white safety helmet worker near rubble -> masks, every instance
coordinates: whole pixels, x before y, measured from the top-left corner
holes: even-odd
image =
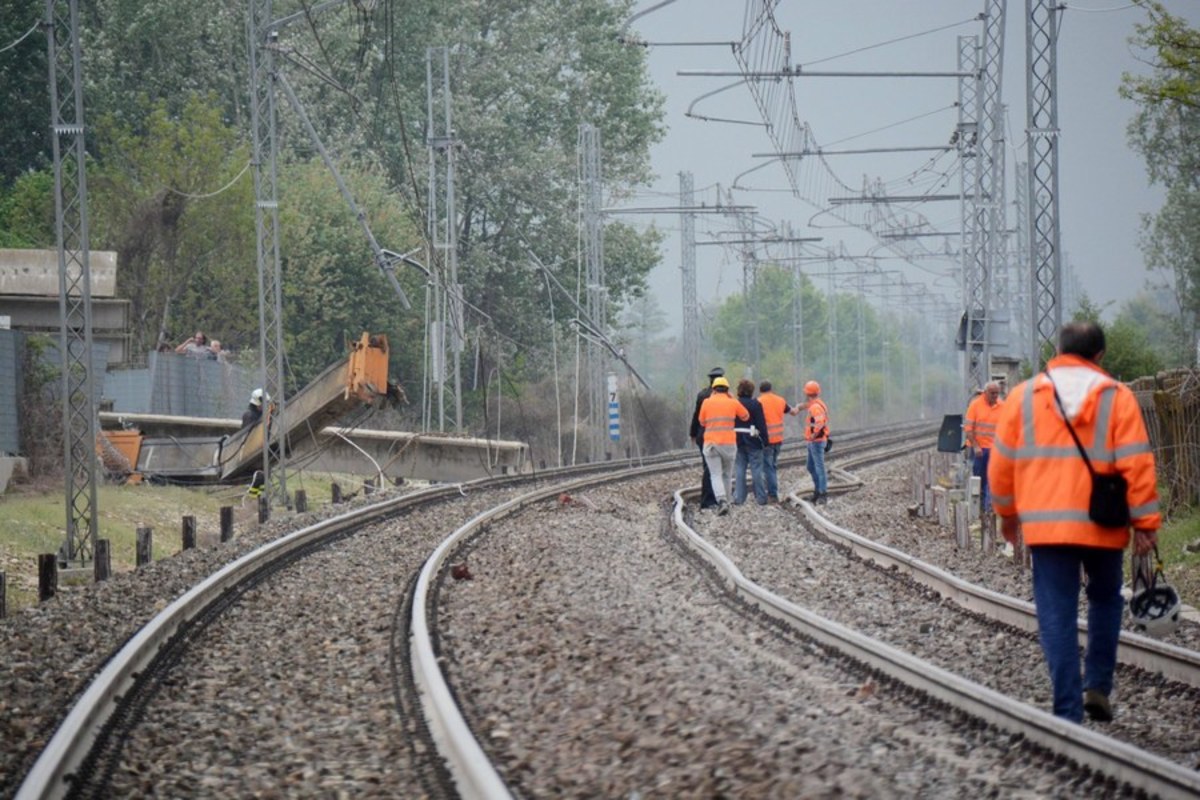
[[[269,394],[265,393],[263,389],[259,388],[252,391],[250,398],[250,404],[258,407],[262,405],[264,397],[268,403],[271,399]]]

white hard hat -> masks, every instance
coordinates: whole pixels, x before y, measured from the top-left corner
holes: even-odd
[[[264,399],[269,403],[271,398],[270,398],[269,394],[265,393],[263,389],[259,388],[252,391],[250,398],[250,404],[256,406],[261,406]]]
[[[1182,606],[1178,593],[1166,582],[1156,546],[1152,562],[1148,556],[1134,557],[1133,593],[1129,602],[1134,632],[1157,638],[1165,637],[1175,631],[1179,624]]]
[[[1159,583],[1154,586],[1135,593],[1130,600],[1129,606],[1132,618],[1134,632],[1157,638],[1162,638],[1174,632],[1179,625],[1181,608],[1181,601],[1174,588],[1164,583]]]

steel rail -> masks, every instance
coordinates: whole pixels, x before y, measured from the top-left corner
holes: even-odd
[[[614,471],[615,462],[601,462],[540,471],[532,475],[505,476],[482,478],[459,484],[445,484],[394,497],[298,529],[241,556],[202,580],[167,606],[129,638],[99,670],[59,724],[18,789],[15,800],[40,800],[65,796],[71,789],[74,774],[103,736],[103,730],[142,675],[162,651],[177,645],[180,632],[222,599],[224,595],[261,572],[309,548],[401,510],[458,496],[467,489],[489,489],[553,479],[552,486],[523,496],[523,503],[558,494],[567,489],[692,466],[695,451],[690,449],[642,459],[643,466]],[[602,475],[563,483],[561,479],[598,472]],[[846,440],[872,435],[869,431],[847,433]],[[521,505],[522,498],[500,507],[510,512]]]
[[[558,484],[527,493],[479,514],[465,523],[442,542],[424,564],[415,587],[412,605],[412,669],[421,697],[426,722],[457,786],[464,797],[511,799],[511,793],[472,732],[441,669],[441,661],[432,635],[431,620],[434,613],[432,597],[437,580],[458,548],[485,527],[532,504],[585,488],[678,469],[675,464],[661,464],[607,473]]]
[[[61,797],[69,791],[71,777],[100,737],[101,730],[140,675],[164,647],[171,645],[176,634],[190,621],[198,617],[226,593],[259,571],[306,547],[407,507],[451,497],[459,493],[459,485],[447,485],[414,492],[322,521],[285,535],[250,552],[229,563],[194,586],[161,611],[133,635],[96,675],[65,717],[25,778],[16,796],[16,800],[33,800]]]
[[[619,481],[677,469],[676,464],[670,463],[611,472],[541,489],[522,495],[472,518],[443,541],[423,566],[414,590],[412,609],[411,667],[421,698],[426,723],[456,785],[464,797],[508,798],[512,796],[503,780],[473,734],[440,666],[441,661],[432,635],[431,622],[433,612],[432,595],[437,580],[458,548],[486,526],[532,504],[556,497],[564,491],[570,492],[600,484]],[[869,432],[856,432],[846,438],[860,438],[873,435]]]
[[[23,780],[15,800],[40,800],[63,797],[71,790],[73,776],[102,736],[104,728],[144,671],[164,649],[174,646],[181,630],[201,616],[227,593],[261,572],[301,551],[404,509],[459,496],[466,489],[489,489],[598,471],[613,475],[610,462],[543,471],[533,476],[504,476],[477,479],[466,483],[441,485],[386,499],[291,532],[244,555],[217,570],[177,598],[130,637],[94,677],[60,723]],[[658,470],[672,469],[685,462],[676,452],[656,457]]]
[[[822,515],[807,501],[793,493],[789,496],[800,508],[810,523],[830,538],[849,549],[865,561],[873,562],[886,569],[893,568],[964,608],[1032,634],[1038,633],[1036,611],[1033,603],[994,591],[962,579],[945,570],[841,527]],[[1123,630],[1120,634],[1118,660],[1124,664],[1160,674],[1193,687],[1200,687],[1200,653]],[[1086,644],[1086,621],[1080,620],[1078,624],[1080,645]]]
[[[737,597],[768,615],[791,626],[821,644],[846,655],[887,676],[966,713],[1070,759],[1112,779],[1166,798],[1194,798],[1200,795],[1200,774],[1153,754],[1069,722],[1001,694],[800,607],[745,578],[736,565],[683,520],[684,492],[676,492],[673,520],[688,546],[715,569]]]

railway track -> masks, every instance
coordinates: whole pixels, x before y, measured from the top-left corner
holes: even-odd
[[[465,499],[456,488],[445,487],[393,500],[298,531],[237,561],[179,599],[116,656],[78,704],[22,787],[20,797],[51,796],[64,793],[103,795],[114,786],[137,795],[140,785],[162,786],[163,775],[143,772],[164,752],[153,736],[139,745],[137,729],[148,720],[151,728],[185,728],[191,718],[210,726],[218,710],[243,723],[259,713],[251,702],[213,710],[211,706],[229,687],[253,679],[256,669],[234,673],[222,667],[222,657],[203,653],[228,653],[228,646],[241,647],[239,658],[256,664],[253,653],[284,641],[304,626],[306,635],[326,638],[325,650],[335,655],[305,668],[303,658],[266,669],[269,678],[256,690],[267,704],[267,718],[249,726],[254,736],[271,737],[273,728],[283,728],[288,736],[312,740],[292,749],[309,755],[290,764],[257,764],[257,770],[220,762],[222,752],[253,751],[256,744],[217,722],[217,731],[200,737],[217,755],[200,769],[184,770],[177,791],[187,793],[186,786],[230,787],[236,773],[257,773],[258,778],[232,785],[235,790],[252,790],[261,783],[278,786],[282,774],[285,786],[318,794],[323,780],[348,781],[354,793],[394,793],[395,785],[420,786],[423,796],[450,796],[456,789],[466,796],[503,796],[513,777],[500,778],[494,764],[510,764],[512,755],[485,750],[480,742],[491,744],[519,739],[519,732],[484,718],[468,722],[459,708],[483,708],[471,685],[448,682],[443,672],[454,659],[441,648],[459,644],[461,634],[453,621],[440,620],[438,601],[491,582],[498,572],[478,565],[478,556],[502,526],[520,526],[523,519],[565,509],[588,518],[614,517],[624,523],[657,526],[666,518],[666,508],[649,515],[649,519],[622,519],[622,514],[600,514],[588,497],[605,478],[620,477],[625,485],[661,480],[655,476],[678,467],[677,458],[638,468],[522,492],[513,480],[498,488],[471,487]],[[349,779],[338,764],[340,748],[319,733],[308,732],[304,715],[277,712],[277,708],[315,706],[320,719],[336,719],[365,686],[370,687],[366,696],[356,698],[373,711],[347,718],[332,738],[355,738],[353,730],[383,730],[381,754],[362,761]],[[335,575],[344,592],[379,593],[366,633],[347,636],[331,632],[329,621],[340,622],[338,592],[317,589],[319,577],[349,562],[360,571]],[[369,655],[376,655],[367,683],[341,689],[344,701],[324,710],[330,682],[336,684],[340,661]],[[779,640],[785,648],[800,647],[810,660],[830,646],[811,635],[760,623],[756,642]],[[313,608],[282,631],[275,622],[247,633],[241,624],[222,620],[259,615],[268,620],[296,611],[297,598],[302,609]],[[146,694],[166,698],[187,689],[194,702],[173,697],[164,705],[145,704],[141,709],[129,699],[139,694],[129,686],[152,675]],[[194,737],[175,748],[184,764],[197,748]],[[475,580],[452,580],[449,563],[476,573]],[[447,506],[457,494],[456,509],[451,515],[424,516],[430,508]],[[1063,779],[1051,756],[1043,782],[1058,783]],[[106,754],[92,745],[105,738],[122,744]],[[745,623],[746,609],[729,610],[740,622],[726,622],[729,629]],[[133,720],[134,724],[107,722],[113,710]],[[505,676],[510,665],[492,660],[492,673]],[[412,618],[412,637],[392,621]],[[433,742],[451,770],[447,774],[432,753]],[[1149,763],[1162,775],[1163,765],[1150,756]],[[516,761],[521,762],[538,760],[528,751]],[[516,570],[522,559],[514,555],[509,566]],[[857,684],[859,690],[877,678],[869,677]],[[453,529],[455,534],[443,541],[444,531]],[[1052,724],[1046,737],[1058,737]],[[765,612],[753,611],[749,618],[757,619]],[[388,656],[381,663],[377,654],[380,649]],[[1080,756],[1070,755],[1078,763],[1089,763]],[[274,610],[259,612],[260,602]],[[418,697],[424,714],[415,713]],[[783,664],[792,656],[775,655]],[[683,569],[695,579],[695,567]],[[1045,742],[1038,751],[1053,752]],[[410,538],[397,550],[394,542]],[[602,565],[590,563],[582,565],[595,570]],[[405,662],[411,662],[411,683]],[[213,637],[222,645],[210,648]],[[553,576],[539,576],[543,584]],[[932,696],[922,687],[921,697]],[[963,713],[946,711],[948,717]]]

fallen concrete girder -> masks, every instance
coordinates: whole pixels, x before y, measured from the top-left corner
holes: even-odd
[[[306,469],[363,476],[428,480],[444,482],[464,481],[486,476],[529,473],[532,469],[528,443],[506,440],[493,440],[436,433],[420,433],[325,426],[313,436],[299,437],[290,444],[289,460]],[[172,475],[184,480],[215,483],[219,478],[220,440],[236,435],[241,427],[239,420],[112,412],[100,412],[101,425],[106,430],[135,429],[141,433],[149,449],[140,462],[153,465],[146,473]]]

